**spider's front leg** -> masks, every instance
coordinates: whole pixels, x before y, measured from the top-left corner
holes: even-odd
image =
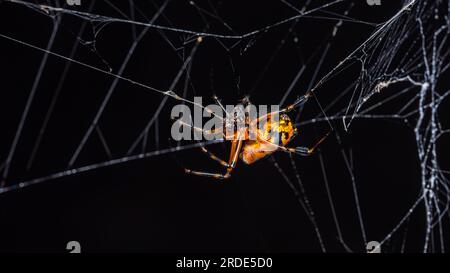
[[[291,104],[279,111],[279,112],[283,113],[284,112],[289,112],[296,108],[297,107],[302,105],[307,102],[309,98],[313,96],[313,94],[311,91],[307,91],[306,94],[298,98],[295,102]]]

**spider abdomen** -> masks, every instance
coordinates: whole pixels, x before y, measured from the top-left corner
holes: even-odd
[[[278,120],[274,121],[272,115],[269,115],[267,121],[262,128],[257,129],[257,140],[247,140],[245,143],[240,156],[243,162],[247,164],[251,164],[277,151],[280,147],[288,144],[294,136],[296,132],[296,130],[289,116],[281,114]]]
[[[241,158],[244,163],[248,164],[252,164],[257,161],[271,154],[275,151],[273,147],[274,146],[269,144],[258,142],[260,141],[248,141],[244,146],[240,155]]]

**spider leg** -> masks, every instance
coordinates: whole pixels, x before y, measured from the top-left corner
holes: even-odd
[[[331,132],[331,129],[327,134],[320,139],[310,148],[302,146],[297,147],[293,148],[286,147],[282,147],[282,150],[287,151],[285,152],[294,153],[303,156],[307,156],[312,155],[323,141],[328,137]]]
[[[223,166],[228,168],[231,165],[225,161],[216,156],[215,154],[209,151],[203,146],[201,146],[201,151],[208,155],[212,160],[216,161]]]
[[[232,146],[230,154],[229,163],[224,162],[228,165],[227,169],[224,174],[218,173],[212,173],[199,171],[195,171],[188,169],[184,169],[187,174],[191,174],[201,176],[210,177],[218,179],[225,179],[229,178],[236,165],[238,160],[238,156],[242,147],[243,142],[243,138],[239,136],[238,140],[234,140],[232,144]]]
[[[215,101],[221,108],[224,112],[226,115],[227,113],[227,112],[225,108],[222,104],[219,98],[215,95],[214,94],[213,98]]]
[[[225,134],[223,133],[223,129],[221,128],[216,128],[211,130],[207,130],[200,128],[196,127],[192,125],[182,121],[177,121],[180,122],[182,125],[187,126],[194,130],[198,132],[202,132],[205,136],[208,135],[214,135],[221,134],[225,139]]]
[[[268,118],[266,117],[272,116],[276,114],[289,112],[301,105],[302,105],[307,102],[309,98],[313,96],[313,93],[309,92],[306,93],[306,94],[298,98],[295,102],[280,110],[268,113],[259,117],[252,122],[257,123],[258,123],[262,120]]]
[[[230,173],[227,171],[228,172],[224,174],[216,173],[211,173],[198,171],[194,171],[189,169],[185,169],[185,171],[188,175],[189,174],[200,176],[209,177],[217,179],[226,179],[230,177]]]
[[[301,105],[302,105],[307,102],[309,98],[313,96],[313,93],[309,91],[306,94],[298,98],[295,102],[280,110],[279,112],[283,113],[284,112],[289,112],[296,108],[297,107]]]

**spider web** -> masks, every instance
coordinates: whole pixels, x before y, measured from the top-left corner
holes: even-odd
[[[278,172],[278,180],[286,181],[306,214],[321,251],[330,251],[330,241],[338,241],[341,251],[364,251],[367,242],[377,239],[384,251],[403,252],[407,243],[408,229],[416,214],[425,222],[420,233],[412,235],[424,240],[416,251],[445,253],[449,198],[448,177],[441,148],[450,130],[441,116],[450,90],[443,79],[447,78],[449,67],[450,6],[447,1],[411,0],[402,2],[382,24],[361,20],[353,11],[362,1],[287,1],[276,2],[286,11],[283,15],[275,14],[266,25],[251,26],[247,29],[234,26],[220,12],[223,3],[176,2],[172,1],[152,2],[126,1],[120,4],[109,1],[82,1],[82,6],[70,6],[64,1],[30,1],[4,0],[1,9],[27,11],[31,18],[27,25],[35,23],[48,33],[48,39],[2,29],[0,36],[7,47],[20,47],[24,51],[41,54],[27,62],[34,74],[30,89],[23,86],[16,91],[25,94],[16,100],[1,99],[15,107],[18,116],[4,122],[0,154],[2,175],[0,193],[15,191],[34,185],[108,167],[164,155],[178,155],[185,151],[219,142],[178,143],[174,146],[162,141],[168,134],[167,110],[174,103],[191,103],[194,95],[210,97],[215,93],[226,100],[231,100],[223,85],[235,90],[231,99],[247,96],[259,102],[289,104],[310,89],[316,94],[315,111],[308,111],[308,104],[299,109],[296,122],[300,128],[333,129],[331,149],[321,148],[313,162],[320,171],[325,201],[334,231],[323,231],[326,223],[319,219],[325,212],[316,210],[318,200],[307,186],[311,176],[304,172],[297,157],[289,156],[287,161],[276,155],[268,159]],[[352,146],[348,139],[355,123],[390,122],[413,133],[416,147],[414,154],[419,165],[418,190],[413,201],[398,198],[407,207],[381,237],[371,239],[360,191],[360,182]],[[120,99],[135,98],[135,93],[142,93],[138,100],[151,101],[149,109],[136,113],[145,117],[145,122],[134,124],[116,121],[130,133],[120,133],[117,140],[114,133],[103,128],[121,118],[112,111],[120,111]],[[58,128],[51,120],[63,114],[66,100],[78,96],[92,100],[96,107],[74,108],[84,122],[73,131]],[[350,182],[349,191],[359,238],[356,242],[348,242],[343,222],[353,222],[339,210],[340,197],[333,185],[344,180]],[[261,97],[259,91],[271,79],[272,67],[282,59],[284,51],[293,49],[299,57],[285,65],[286,77],[281,91]],[[73,70],[79,71],[76,75],[93,75],[103,79],[91,89],[103,90],[95,93],[66,95],[65,87],[78,81]],[[67,147],[54,157],[54,162],[41,162],[40,155],[49,152],[45,140],[51,133],[67,140]],[[164,63],[146,73],[127,73],[130,66],[140,67],[139,56],[145,56],[143,47],[151,52],[148,62],[160,55],[169,56]],[[213,56],[230,67],[223,76],[220,69],[202,68],[196,61],[203,52],[210,50],[219,55]],[[259,46],[271,44],[269,55],[264,52],[257,78],[247,79],[244,67],[256,67],[252,60],[262,59]],[[127,46],[106,46],[101,42],[114,31],[126,34]],[[310,23],[321,24],[316,38],[303,34],[301,30]],[[198,20],[191,21],[175,18],[174,9],[185,10]],[[340,34],[355,29],[355,41],[343,41]],[[339,176],[329,167],[334,158],[344,164],[338,168]],[[332,51],[344,43],[350,49],[341,55]],[[58,75],[46,75],[49,66],[60,67]],[[171,82],[164,82],[157,77],[163,74],[171,75]],[[47,101],[46,107],[33,107],[37,100]],[[53,91],[41,98],[38,93],[44,93],[42,86]],[[25,140],[32,144],[23,148]],[[242,56],[249,56],[243,65]],[[386,151],[387,156],[397,151]],[[63,121],[68,124],[77,120]]]

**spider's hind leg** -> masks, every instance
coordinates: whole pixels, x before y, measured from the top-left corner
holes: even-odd
[[[293,148],[286,148],[283,150],[290,153],[294,153],[303,156],[308,156],[312,155],[323,141],[328,137],[331,132],[331,129],[329,132],[318,141],[310,148],[302,146],[297,147]]]

